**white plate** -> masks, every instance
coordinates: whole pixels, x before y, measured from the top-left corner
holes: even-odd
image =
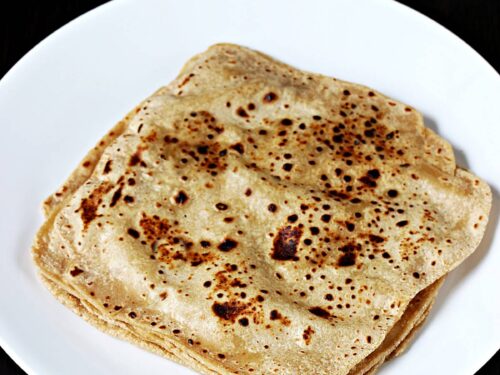
[[[38,281],[29,253],[32,239],[42,220],[40,202],[62,182],[83,156],[108,129],[139,101],[175,77],[185,60],[216,42],[235,42],[261,50],[297,67],[368,85],[417,108],[425,115],[427,124],[453,143],[459,163],[471,169],[490,183],[494,190],[494,208],[485,238],[477,251],[449,276],[425,327],[407,353],[384,367],[380,374],[472,374],[484,364],[500,346],[500,270],[500,243],[497,235],[500,180],[500,76],[479,55],[450,32],[423,16],[395,2],[378,0],[336,1],[287,1],[283,0],[225,1],[220,0],[156,1],[123,0],[106,4],[68,24],[42,42],[23,58],[0,82],[1,245],[0,266],[0,344],[29,374],[192,374],[171,362],[101,333],[59,304]]]

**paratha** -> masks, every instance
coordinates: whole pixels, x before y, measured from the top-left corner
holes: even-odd
[[[491,204],[489,186],[470,172],[456,167],[451,146],[425,126],[418,111],[367,87],[316,74],[300,71],[255,51],[235,45],[219,44],[192,58],[173,82],[163,87],[135,108],[92,150],[59,191],[45,201],[46,221],[38,233],[33,249],[34,260],[47,286],[59,299],[100,328],[205,373],[351,374],[372,371],[389,356],[405,346],[405,340],[425,317],[442,278],[474,251],[483,236]]]

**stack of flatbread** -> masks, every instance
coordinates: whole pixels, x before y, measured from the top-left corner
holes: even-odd
[[[451,145],[424,126],[421,115],[414,109],[367,87],[294,69],[254,50],[222,43],[189,60],[177,78],[145,100],[112,129],[87,156],[62,187],[45,202],[46,221],[38,233],[32,253],[45,283],[59,300],[99,328],[206,374],[373,374],[383,362],[401,353],[427,316],[445,275],[474,251],[483,236],[491,204],[490,188],[476,176],[456,166]]]

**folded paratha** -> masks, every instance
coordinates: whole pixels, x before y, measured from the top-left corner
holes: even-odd
[[[154,93],[117,124],[88,155],[59,191],[45,201],[46,218],[33,247],[34,260],[50,290],[63,302],[99,328],[207,374],[259,373],[302,374],[371,374],[388,358],[399,353],[425,318],[444,276],[474,251],[483,236],[491,204],[489,186],[468,171],[456,167],[451,145],[425,127],[418,111],[366,87],[295,69],[250,49],[221,43],[192,58],[173,82]]]

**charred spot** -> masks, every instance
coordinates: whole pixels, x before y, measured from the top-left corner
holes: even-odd
[[[232,287],[237,288],[235,287],[242,288],[246,288],[247,286],[248,285],[244,283],[239,279],[234,279],[229,285]]]
[[[240,154],[243,154],[244,152],[244,148],[243,144],[239,143],[237,143],[229,147],[232,149],[236,151]]]
[[[210,242],[205,240],[201,240],[200,243],[200,245],[204,248],[210,247],[211,243]]]
[[[326,223],[329,223],[331,219],[331,215],[327,214],[323,214],[321,217],[321,220]]]
[[[354,231],[355,227],[356,226],[352,223],[348,222],[345,223],[346,225],[347,230],[351,232]]]
[[[121,197],[122,195],[122,187],[120,186],[113,194],[110,205],[110,207],[114,207],[117,203]]]
[[[203,284],[203,285],[205,288],[209,288],[212,284],[212,282],[210,281],[205,281]]]
[[[350,91],[346,89],[344,90],[343,91],[343,95],[348,96],[350,95]]]
[[[251,196],[252,192],[253,191],[249,188],[248,187],[245,191],[245,196]]]
[[[310,231],[312,235],[316,235],[319,234],[320,230],[318,227],[310,227]]]
[[[180,205],[184,205],[188,200],[189,198],[187,194],[183,191],[182,190],[177,193],[177,194],[174,198],[175,202]]]
[[[412,274],[414,278],[419,279],[420,278],[420,274],[417,272],[415,272]]]
[[[309,308],[308,311],[317,316],[324,319],[328,319],[330,317],[330,313],[326,310],[320,307],[311,307],[313,308]]]
[[[334,135],[332,139],[335,143],[342,143],[343,141],[343,135],[341,134],[336,134],[338,135]]]
[[[105,165],[103,170],[103,174],[109,174],[107,173],[111,172],[112,168],[111,169],[112,164],[112,160],[108,160]]]
[[[227,252],[237,247],[238,243],[238,242],[230,238],[227,238],[217,246],[220,251]]]
[[[356,254],[352,252],[347,252],[349,253],[342,254],[339,258],[337,262],[337,265],[341,267],[346,267],[355,265],[356,258]]]
[[[131,319],[135,319],[137,316],[138,315],[134,312],[130,312],[128,315]]]
[[[341,191],[334,190],[330,190],[328,193],[329,196],[332,197],[343,199],[349,199],[350,197],[348,194]]]
[[[132,228],[128,228],[127,233],[132,237],[136,239],[138,239],[140,237],[140,233],[136,230]]]
[[[248,116],[248,115],[244,108],[240,107],[239,107],[236,112],[238,116],[245,118],[249,117]]]
[[[377,179],[380,177],[380,173],[378,169],[372,169],[368,171],[367,174],[369,177],[376,180]]]
[[[268,208],[268,211],[273,212],[273,213],[277,211],[277,207],[278,208],[276,204],[272,203],[270,204],[269,204],[267,208]]]
[[[364,131],[364,135],[368,138],[370,138],[374,137],[375,133],[375,129],[371,128],[373,129],[368,129]]]
[[[271,257],[276,260],[298,260],[298,257],[296,256],[297,248],[301,238],[302,234],[302,230],[297,227],[286,226],[278,231],[278,233],[275,237],[273,243],[273,247]]]
[[[85,271],[75,266],[70,272],[70,275],[74,277],[75,277],[83,273]]]
[[[125,196],[123,197],[125,198],[123,198],[126,203],[133,203],[135,199],[134,198],[134,197],[127,195]]]
[[[407,225],[408,223],[408,221],[407,220],[403,220],[398,222],[395,224],[399,227],[403,227]]]
[[[283,170],[287,171],[288,172],[292,170],[293,166],[293,164],[289,163],[285,163],[283,166]]]
[[[308,326],[303,332],[303,338],[307,346],[308,344],[309,346],[313,333],[315,333],[314,329],[310,326]]]
[[[141,163],[142,162],[141,155],[141,151],[140,149],[136,152],[130,157],[128,165],[131,167],[133,167]]]
[[[222,303],[215,302],[212,306],[212,310],[216,316],[224,320],[230,321],[234,322],[237,317],[244,311],[246,306],[236,301],[230,301]]]
[[[201,145],[197,147],[197,151],[198,153],[203,155],[207,154],[209,149],[208,146],[204,145]]]
[[[349,243],[345,245],[344,245],[339,248],[339,251],[344,252],[342,253],[352,252],[356,250],[360,250],[360,246],[359,244],[357,245],[353,243]]]
[[[170,135],[166,135],[164,138],[164,142],[168,144],[172,143],[173,144],[178,143],[178,138],[169,136]]]
[[[368,176],[364,176],[360,178],[359,177],[359,181],[366,185],[366,186],[371,187],[373,188],[377,186],[377,184],[372,178],[367,175]]]
[[[293,124],[293,121],[291,119],[285,118],[283,119],[282,119],[280,123],[285,126],[289,126]]]
[[[378,244],[383,242],[386,240],[382,237],[377,235],[369,234],[369,240],[373,243],[374,243]]]
[[[294,214],[291,215],[287,217],[287,221],[290,223],[295,223],[298,219],[298,215]]]
[[[246,327],[249,325],[249,320],[246,318],[242,318],[238,320],[238,322],[241,326]]]
[[[227,210],[228,209],[228,205],[224,203],[218,202],[215,206],[218,210],[223,211]]]
[[[134,186],[136,183],[135,179],[133,178],[129,178],[127,181],[129,186]]]
[[[280,311],[274,310],[273,309],[270,313],[270,319],[273,320],[277,320],[282,318],[282,315],[278,312]]]
[[[271,103],[277,100],[278,96],[273,92],[269,92],[263,96],[263,102],[267,103]]]
[[[389,197],[394,198],[398,196],[398,191],[393,189],[392,189],[387,192],[387,193]]]

